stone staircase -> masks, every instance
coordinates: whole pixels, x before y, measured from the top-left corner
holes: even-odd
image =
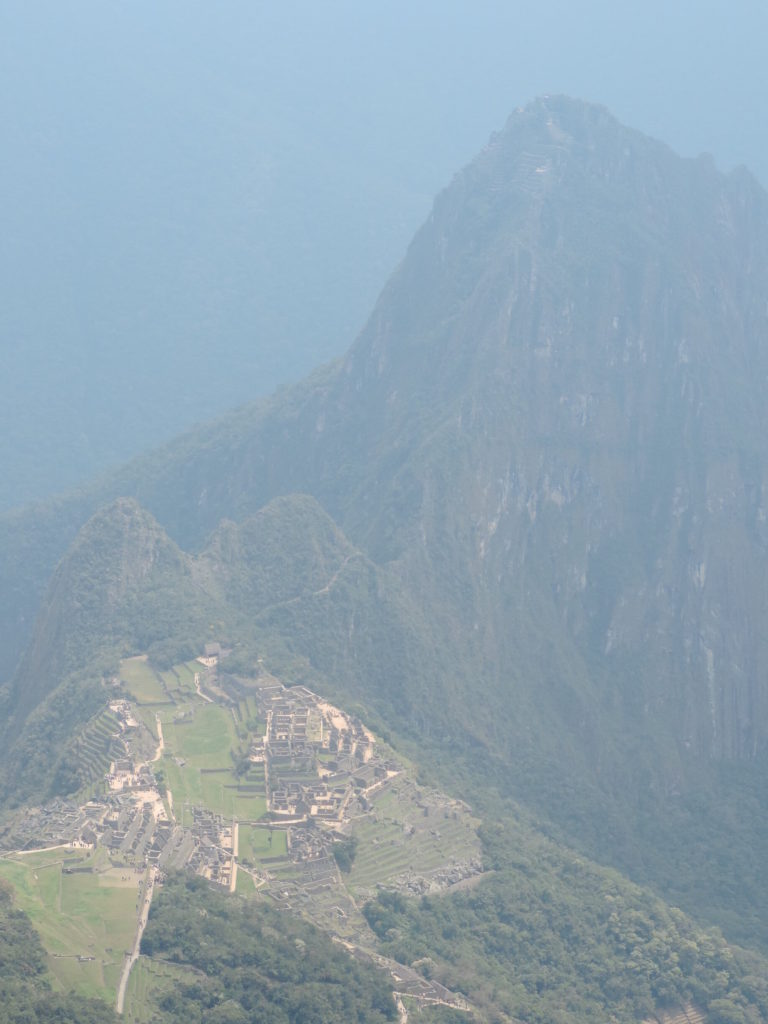
[[[691,1004],[688,1004],[676,1013],[670,1013],[660,1012],[655,1016],[645,1019],[642,1024],[707,1024],[707,1016],[703,1011]]]

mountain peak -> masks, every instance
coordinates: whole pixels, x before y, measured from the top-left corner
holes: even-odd
[[[393,724],[487,756],[507,791],[571,828],[594,822],[612,844],[612,820],[627,822],[627,809],[675,799],[733,762],[746,779],[768,752],[768,647],[768,405],[768,199],[749,176],[720,174],[709,159],[681,159],[666,146],[622,126],[603,109],[560,97],[543,97],[521,110],[441,195],[348,355],[299,386],[184,439],[124,472],[105,497],[131,490],[191,549],[228,517],[195,568],[137,505],[121,499],[90,521],[55,579],[19,683],[38,679],[38,697],[55,654],[82,654],[87,627],[134,651],[183,629],[199,637],[221,618],[211,604],[178,605],[200,579],[258,623],[259,639],[282,645],[284,655],[371,695]],[[56,587],[71,567],[68,596]],[[713,824],[725,845],[731,826]]]
[[[522,124],[529,126],[536,124],[551,130],[550,133],[555,137],[562,132],[568,135],[583,134],[585,128],[593,129],[601,126],[608,127],[614,131],[622,129],[621,123],[605,106],[563,94],[541,94],[526,104],[515,109],[508,118],[502,133],[512,130]]]
[[[754,296],[768,287],[768,198],[756,183],[720,174],[711,161],[682,159],[665,145],[623,126],[604,108],[559,96],[541,98],[511,116],[506,125],[436,199],[433,210],[383,294],[367,326],[347,359],[347,372],[370,408],[372,381],[382,380],[380,401],[388,405],[402,401],[406,394],[432,392],[445,405],[475,380],[501,370],[521,345],[552,352],[563,349],[576,331],[575,344],[615,333],[614,321],[640,318],[652,302],[684,302],[692,315],[723,320],[725,307],[737,309],[745,280]],[[655,326],[638,327],[646,337],[661,337]],[[672,345],[680,344],[675,331],[664,330]]]
[[[378,562],[392,562],[420,600],[450,607],[443,620],[477,624],[463,640],[487,659],[495,693],[514,666],[514,643],[526,650],[529,604],[562,640],[558,687],[571,685],[583,721],[598,721],[601,687],[643,691],[650,707],[665,707],[664,681],[672,671],[686,695],[663,721],[681,749],[742,755],[768,743],[768,724],[754,680],[762,665],[760,611],[768,602],[760,552],[768,550],[764,439],[768,434],[764,382],[768,377],[768,207],[765,194],[745,175],[722,176],[708,159],[683,160],[662,144],[625,127],[601,107],[557,96],[540,98],[514,114],[485,150],[442,192],[349,354],[323,374],[203,437],[194,458],[184,441],[135,490],[196,544],[224,517],[241,520],[281,494],[308,492],[330,513],[353,545]],[[136,572],[166,548],[136,506],[121,499],[84,531],[109,537],[113,560],[124,545]],[[745,599],[733,621],[723,615],[712,582],[736,573]],[[327,552],[314,561],[320,578],[337,548],[329,531]],[[625,665],[643,665],[630,687]],[[253,544],[269,536],[262,516]],[[463,632],[449,628],[448,646]]]
[[[166,637],[171,631],[162,596],[188,585],[187,559],[154,518],[131,497],[118,497],[99,510],[84,524],[50,581],[28,650],[16,673],[17,712],[23,717],[54,679],[58,680],[89,661],[99,649],[115,649],[133,643],[145,650],[151,640]],[[148,601],[145,610],[137,607],[136,597],[153,580],[157,606]],[[140,643],[136,635],[144,629]]]

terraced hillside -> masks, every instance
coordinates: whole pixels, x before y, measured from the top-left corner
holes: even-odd
[[[216,657],[205,657],[160,671],[143,656],[124,659],[113,681],[112,703],[90,721],[76,744],[86,782],[78,801],[60,802],[20,816],[3,837],[7,853],[0,872],[16,888],[23,907],[38,923],[57,978],[87,994],[114,998],[121,975],[128,979],[128,997],[142,1000],[148,972],[162,989],[162,975],[145,966],[131,983],[132,958],[125,960],[145,911],[142,890],[150,876],[180,868],[197,873],[230,892],[271,901],[287,911],[297,913],[372,957],[377,942],[358,906],[381,886],[404,892],[437,892],[482,871],[477,825],[464,804],[416,784],[412,770],[357,720],[304,687],[285,688],[274,676],[219,678]],[[423,978],[417,985],[429,995],[430,983]],[[113,756],[106,772],[103,763],[109,751]]]
[[[465,803],[417,781],[415,768],[357,718],[302,685],[287,687],[266,670],[254,677],[227,673],[225,661],[218,655],[160,670],[143,658],[124,659],[111,683],[111,703],[88,723],[82,748],[86,759],[109,737],[118,754],[100,785],[83,788],[82,803],[62,801],[20,814],[4,834],[0,875],[15,887],[20,904],[37,923],[59,984],[113,1000],[122,978],[127,1020],[149,1024],[176,982],[186,985],[191,975],[137,954],[156,889],[151,880],[173,879],[177,870],[199,875],[220,892],[262,902],[321,928],[372,968],[385,972],[405,1014],[414,1021],[453,1020],[452,1012],[480,1021],[537,1018],[526,985],[540,986],[545,963],[550,957],[551,996],[536,996],[546,1007],[575,985],[574,958],[587,956],[583,970],[601,974],[600,960],[628,956],[643,964],[643,977],[620,1019],[635,1020],[628,1007],[643,1005],[654,991],[668,999],[709,991],[712,1006],[729,1006],[748,966],[717,937],[700,935],[678,910],[670,917],[659,904],[647,919],[640,909],[650,897],[629,889],[609,873],[556,851],[521,822],[510,828],[508,811],[482,825]],[[604,932],[597,945],[573,920],[574,935],[559,935],[559,922],[573,916],[572,898],[579,907],[598,899],[593,925]],[[652,987],[670,982],[656,956],[691,959],[679,989]],[[537,967],[510,971],[509,945],[534,944]],[[579,1015],[603,1004],[581,988],[571,1001]],[[486,935],[487,914],[499,916],[495,929]],[[563,888],[551,889],[552,870],[564,880]],[[554,899],[559,909],[547,917],[546,906]],[[606,899],[618,910],[607,916]]]
[[[92,720],[76,739],[72,753],[78,764],[80,780],[85,787],[91,787],[102,782],[110,762],[121,753],[118,720],[114,712],[109,708],[105,708],[103,712]]]

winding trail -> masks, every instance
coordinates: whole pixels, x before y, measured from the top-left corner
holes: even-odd
[[[126,954],[116,998],[116,1010],[117,1014],[123,1014],[126,990],[131,971],[140,954],[141,940],[147,923],[158,872],[157,866],[153,866],[148,869],[146,876],[142,902],[140,906],[133,946],[130,952]],[[160,715],[156,713],[155,718],[158,742],[155,754],[150,763],[155,763],[162,758],[165,748],[162,725]],[[168,790],[167,795],[172,815],[172,794]]]
[[[194,683],[196,692],[199,697],[204,701],[210,703],[215,703],[212,698],[205,694],[202,690],[200,684],[200,673],[195,671],[194,676]]]
[[[277,603],[272,607],[279,608],[287,607],[293,605],[309,598],[321,596],[329,593],[337,581],[342,572],[351,560],[362,556],[361,552],[357,551],[353,552],[345,556],[338,568],[332,575],[324,586],[308,594],[300,594]]]
[[[123,1014],[126,990],[131,970],[139,956],[141,940],[147,923],[157,874],[157,868],[153,866],[148,869],[143,901],[140,907],[137,928],[132,949],[126,956],[117,993],[116,1006],[116,1013]]]
[[[328,593],[337,581],[339,576],[351,559],[359,554],[358,552],[353,552],[345,557],[339,567],[334,573],[325,586],[314,592],[313,592],[311,596],[320,596]]]

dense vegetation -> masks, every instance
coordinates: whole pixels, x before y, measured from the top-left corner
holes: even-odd
[[[99,1000],[87,999],[73,993],[65,994],[52,991],[47,973],[46,956],[38,936],[25,915],[14,907],[11,894],[5,883],[0,882],[0,1024],[110,1024],[114,1024],[116,1018],[111,1008]]]
[[[607,1018],[631,1023],[664,1009],[673,1010],[689,1002],[709,1008],[713,1020],[757,1024],[768,1016],[768,961],[728,948],[718,931],[701,931],[683,914],[609,870],[600,869],[525,830],[508,825],[484,830],[485,855],[494,874],[470,891],[448,897],[407,900],[395,893],[382,891],[363,911],[388,953],[402,962],[418,961],[443,982],[467,994],[491,1020],[506,1020],[509,1015],[536,1024],[587,1022]]]
[[[16,699],[6,695],[11,711],[3,721],[7,742],[0,763],[0,806],[46,795],[75,792],[84,781],[77,762],[77,735],[110,694],[109,682],[121,657],[145,651],[159,668],[195,656],[207,638],[233,643],[227,671],[249,674],[262,653],[287,680],[306,681],[327,693],[373,702],[379,716],[407,713],[415,691],[439,693],[445,663],[429,643],[423,615],[399,590],[396,580],[356,551],[314,499],[300,494],[274,501],[241,524],[223,523],[197,558],[182,553],[148,513],[134,502],[122,499],[97,513],[86,525],[55,575],[31,644],[16,675]]]
[[[82,762],[77,753],[77,739],[89,719],[103,709],[107,696],[101,677],[89,671],[67,676],[59,686],[39,704],[26,721],[24,727],[8,744],[5,757],[0,765],[0,801],[7,805],[18,806],[30,800],[40,801],[55,795],[63,796],[75,792],[85,781]]]
[[[397,1018],[392,991],[381,972],[351,959],[348,954],[316,929],[261,902],[236,900],[212,891],[208,884],[197,878],[171,877],[153,903],[149,923],[142,942],[142,953],[196,969],[187,982],[160,996],[159,1007],[169,1024],[245,1024],[256,1019],[262,1024],[336,1024],[340,1021],[380,1024]]]
[[[73,499],[0,522],[0,632],[5,796],[65,791],[79,782],[68,739],[84,724],[110,658],[146,651],[159,662],[192,653],[208,638],[234,641],[229,671],[250,671],[258,659],[287,682],[301,682],[359,708],[363,717],[414,743],[442,781],[489,813],[488,788],[530,810],[555,842],[625,872],[701,922],[721,924],[726,937],[768,951],[766,787],[768,564],[768,513],[765,506],[768,249],[768,197],[744,175],[720,176],[707,162],[687,162],[614,122],[605,111],[553,98],[523,111],[439,200],[356,345],[343,361],[280,396],[189,435]],[[723,1019],[753,1016],[764,997],[755,979],[767,971],[726,965],[727,950],[716,937],[696,938],[677,913],[628,888],[601,890],[603,876],[543,853],[523,870],[488,842],[497,875],[473,893],[415,906],[380,899],[368,909],[373,927],[405,959],[431,956],[448,981],[459,976],[493,1012],[604,1014],[615,1004],[625,1016],[696,997]],[[88,513],[102,507],[75,538],[41,601],[42,583]]]

